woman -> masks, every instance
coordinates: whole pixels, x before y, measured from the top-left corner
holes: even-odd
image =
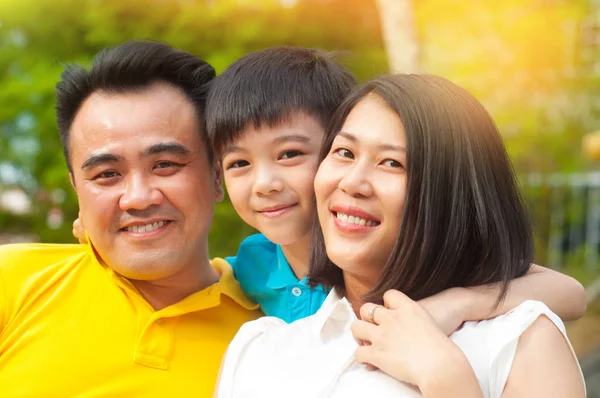
[[[526,302],[507,314],[487,321],[467,323],[448,338],[435,324],[423,308],[415,301],[449,288],[507,281],[525,274],[533,257],[532,233],[511,166],[496,127],[484,108],[466,91],[441,78],[432,76],[400,75],[377,79],[351,93],[335,116],[331,135],[326,137],[315,185],[319,223],[315,223],[314,246],[310,273],[312,284],[323,284],[334,288],[317,314],[289,325],[270,316],[244,325],[231,344],[223,363],[219,397],[273,397],[281,395],[311,397],[348,397],[370,395],[381,397],[514,397],[583,397],[585,393],[581,373],[560,320],[540,302]]]

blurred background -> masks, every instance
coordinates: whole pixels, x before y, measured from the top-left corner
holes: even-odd
[[[74,242],[71,232],[72,221],[77,217],[77,202],[69,183],[55,122],[54,89],[64,65],[75,62],[87,67],[98,50],[134,38],[150,38],[164,41],[195,54],[211,63],[219,72],[245,53],[276,45],[296,45],[340,51],[340,60],[363,81],[380,73],[417,71],[441,75],[470,90],[488,108],[498,125],[530,203],[536,232],[536,262],[572,275],[588,287],[589,315],[570,327],[576,349],[584,360],[590,378],[595,371],[600,385],[600,352],[593,349],[600,345],[600,284],[597,279],[600,272],[600,132],[600,84],[600,0],[514,0],[492,1],[470,0],[39,0],[0,0],[0,244],[27,241]],[[240,221],[227,201],[218,206],[210,243],[213,257],[235,254],[239,242],[252,231]]]

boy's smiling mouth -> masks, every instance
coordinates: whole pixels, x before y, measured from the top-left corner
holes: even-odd
[[[287,213],[299,205],[296,203],[287,205],[279,205],[267,207],[257,211],[257,213],[270,218],[275,218]]]

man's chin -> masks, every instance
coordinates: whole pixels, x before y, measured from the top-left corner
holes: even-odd
[[[146,255],[135,256],[131,256],[125,261],[120,261],[120,265],[112,267],[115,272],[128,279],[148,281],[163,279],[171,276],[177,273],[179,269],[176,265],[177,261],[173,260],[177,257],[174,255],[158,256],[149,256],[147,252]]]

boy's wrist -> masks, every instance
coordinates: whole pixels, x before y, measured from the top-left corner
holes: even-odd
[[[486,294],[480,291],[482,287],[466,287],[464,288],[456,288],[460,290],[459,298],[460,313],[463,322],[470,321],[477,321],[489,318],[489,316],[492,304],[490,304],[489,299],[490,294]]]

